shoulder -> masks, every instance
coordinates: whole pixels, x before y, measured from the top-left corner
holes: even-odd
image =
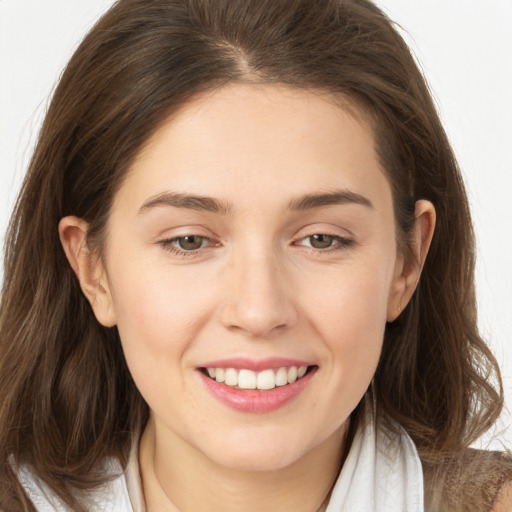
[[[104,484],[97,487],[78,498],[89,512],[98,512],[106,510],[113,512],[126,512],[133,511],[128,492],[124,472],[116,459],[109,459],[103,462]],[[70,510],[44,482],[39,479],[28,465],[22,465],[16,469],[17,476],[27,495],[37,510],[42,510],[50,512],[66,512]]]
[[[434,463],[424,465],[425,483],[426,511],[447,512],[465,510],[479,512],[512,512],[512,457],[506,453],[471,449],[465,449],[444,455]]]
[[[508,480],[502,487],[499,493],[493,508],[491,512],[512,512],[512,480]]]

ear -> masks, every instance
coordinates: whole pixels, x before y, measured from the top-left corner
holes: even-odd
[[[421,273],[433,236],[435,227],[436,215],[435,209],[432,203],[426,200],[420,200],[416,202],[415,211],[415,222],[411,239],[411,246],[407,254],[398,254],[393,281],[388,302],[387,320],[390,322],[394,321],[401,313],[411,298],[418,284]]]
[[[61,219],[59,226],[59,236],[66,256],[79,281],[81,289],[88,300],[98,321],[106,327],[113,327],[116,323],[113,302],[107,277],[101,258],[90,251],[87,245],[87,235],[89,228],[89,224],[79,217],[69,216]]]

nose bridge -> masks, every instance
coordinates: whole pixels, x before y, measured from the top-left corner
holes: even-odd
[[[230,328],[237,328],[254,337],[264,337],[268,336],[277,329],[292,325],[296,320],[296,314],[294,306],[290,298],[289,284],[286,279],[282,262],[276,250],[269,244],[262,244],[246,243],[234,251],[230,266],[230,289],[223,313],[223,320],[225,325]]]

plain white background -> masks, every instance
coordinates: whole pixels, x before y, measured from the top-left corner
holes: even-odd
[[[508,408],[512,410],[512,218],[510,197],[512,190],[512,42],[512,0],[377,0],[378,4],[404,29],[403,35],[411,46],[427,77],[465,177],[471,203],[478,239],[477,285],[480,325],[502,366]],[[8,217],[27,165],[49,98],[60,72],[85,33],[99,16],[112,4],[112,0],[0,0],[0,235],[3,239]],[[505,434],[507,445],[512,446],[512,428]],[[510,423],[510,415],[504,415],[502,425],[505,429]]]

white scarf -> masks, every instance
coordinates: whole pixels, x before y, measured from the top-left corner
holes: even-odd
[[[333,489],[326,512],[423,512],[423,476],[421,463],[414,444],[408,435],[404,432],[396,439],[382,431],[376,433],[374,423],[370,422],[367,426],[357,432],[339,477]]]
[[[404,432],[396,440],[382,432],[376,432],[372,421],[357,432],[346,460],[332,492],[326,512],[424,512],[423,501],[423,480],[421,463],[414,445],[409,436]],[[104,487],[96,491],[91,501],[90,512],[145,512],[136,459],[132,458],[125,474],[111,481]],[[17,470],[20,481],[39,512],[70,512],[53,497],[44,484],[37,482],[27,466],[23,466]],[[111,458],[105,468],[106,472],[121,471],[118,463]]]

